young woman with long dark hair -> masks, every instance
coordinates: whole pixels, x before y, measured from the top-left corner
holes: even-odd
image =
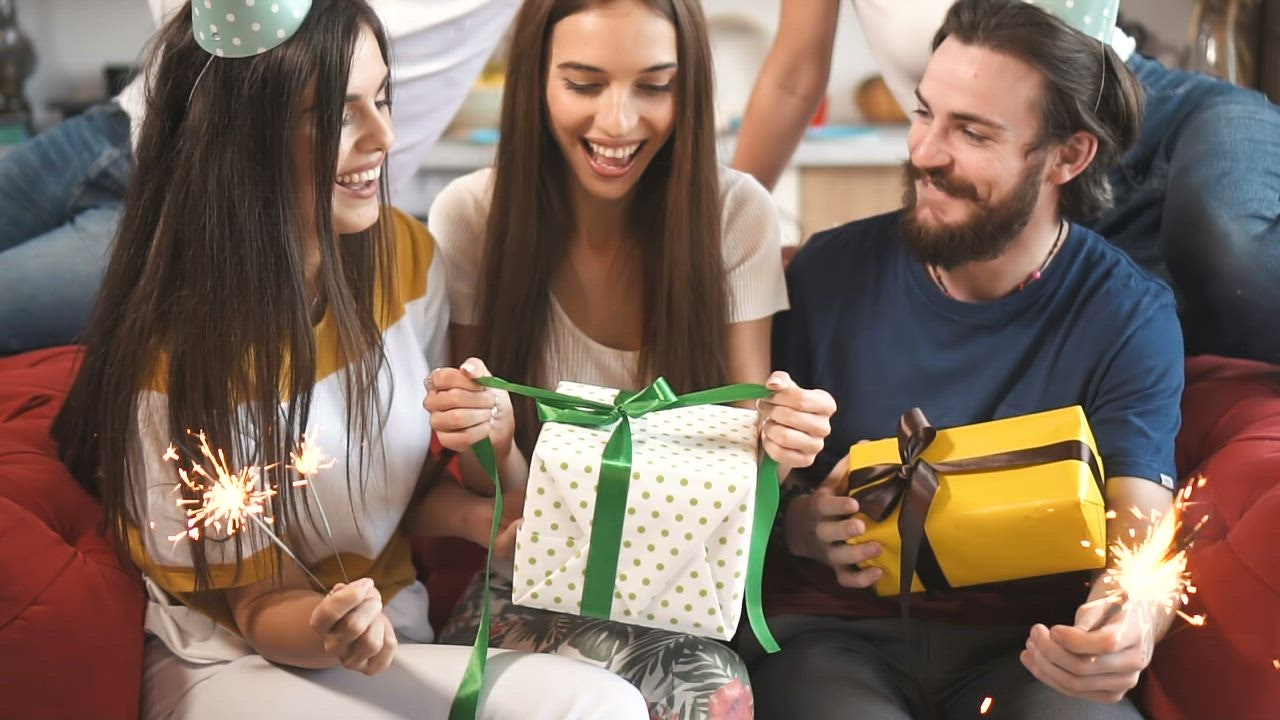
[[[384,164],[393,141],[389,112],[387,43],[378,19],[362,0],[196,5],[162,28],[133,180],[78,378],[54,429],[66,463],[104,505],[108,525],[143,573],[149,595],[143,717],[443,717],[470,655],[466,648],[432,645],[425,588],[416,580],[401,519],[410,505],[431,440],[416,390],[429,365],[444,360],[447,315],[442,264],[424,227],[385,204]],[[643,717],[643,704],[632,687],[603,671],[559,658],[536,656],[489,674],[481,717]],[[188,534],[187,502],[199,502],[201,481],[181,486],[171,459],[201,463],[199,432],[236,467],[259,466],[271,528],[305,571],[251,520],[233,535],[226,526],[205,528],[198,540]],[[286,466],[304,438],[336,456],[299,488]],[[572,693],[546,691],[568,677]]]
[[[635,390],[664,375],[680,393],[736,382],[765,382],[776,394],[761,403],[763,448],[783,465],[807,466],[821,447],[834,406],[826,392],[800,389],[783,374],[769,374],[770,317],[787,304],[775,211],[768,193],[749,177],[717,163],[710,47],[699,3],[691,0],[527,0],[515,21],[495,167],[457,179],[438,196],[428,218],[450,272],[453,356],[458,368],[439,368],[430,375],[425,403],[443,445],[463,454],[464,469],[475,462],[465,450],[481,437],[492,437],[506,490],[522,493],[538,426],[531,405],[482,388],[472,380],[489,372],[523,383],[553,387],[561,379]],[[711,640],[512,606],[508,587],[497,582],[493,645],[560,653],[597,661],[640,686],[654,716],[700,717],[718,707],[750,702],[745,673],[733,652]],[[447,641],[470,642],[478,619],[478,583],[469,604],[444,633]],[[510,550],[515,523],[500,536],[499,549]]]

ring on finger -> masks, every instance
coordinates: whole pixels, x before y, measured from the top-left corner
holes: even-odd
[[[499,414],[499,406],[495,403],[490,409],[491,417],[492,419],[496,419]]]

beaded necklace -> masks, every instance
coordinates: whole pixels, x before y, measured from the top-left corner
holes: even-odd
[[[1030,273],[1028,277],[1020,283],[1011,294],[1023,291],[1027,285],[1041,278],[1045,269],[1056,254],[1065,236],[1066,222],[1060,219],[1060,225],[1055,240],[1048,253],[1039,267]],[[946,297],[953,297],[944,282],[939,268],[933,264],[926,264],[927,269],[936,284]]]

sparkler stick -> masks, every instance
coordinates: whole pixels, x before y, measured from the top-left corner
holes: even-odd
[[[309,443],[304,433],[300,441],[297,452],[290,452],[292,467],[301,478],[293,483],[293,487],[308,487],[312,490],[311,495],[315,502],[327,535],[330,546],[337,561],[345,582],[351,582],[335,542],[332,529],[319,496],[311,482],[311,477],[321,469],[332,467],[336,461],[324,453],[317,444]]]
[[[269,529],[265,521],[257,515],[250,515],[249,518],[289,557],[298,565],[321,592],[327,593],[330,591],[283,542],[273,531]]]

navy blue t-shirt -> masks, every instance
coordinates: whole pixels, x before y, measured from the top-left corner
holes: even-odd
[[[1173,487],[1175,436],[1180,424],[1180,399],[1183,386],[1183,345],[1172,292],[1092,231],[1075,224],[1041,278],[1008,297],[990,303],[967,303],[945,296],[898,236],[898,212],[855,222],[814,236],[796,256],[786,274],[791,308],[774,319],[774,366],[789,372],[800,385],[828,390],[839,405],[824,449],[807,475],[820,482],[856,441],[894,437],[900,415],[919,406],[934,426],[944,428],[1075,405],[1084,407],[1108,476],[1135,476]],[[1070,622],[1085,593],[1084,574],[1076,573],[911,596],[912,616],[975,623]],[[766,611],[856,617],[892,616],[898,612],[897,600],[837,586],[830,568],[771,547],[766,576]]]
[[[918,406],[935,427],[950,427],[1081,404],[1092,428],[1108,476],[1135,476],[1171,486],[1174,469],[1173,441],[1180,424],[1179,403],[1183,385],[1183,345],[1172,292],[1089,229],[1075,225],[1041,279],[996,302],[968,303],[945,296],[898,237],[898,213],[890,213],[816,234],[796,256],[787,273],[791,309],[774,320],[774,365],[791,373],[799,385],[827,389],[838,402],[832,432],[814,469],[821,479],[856,440],[893,437],[900,415]]]

